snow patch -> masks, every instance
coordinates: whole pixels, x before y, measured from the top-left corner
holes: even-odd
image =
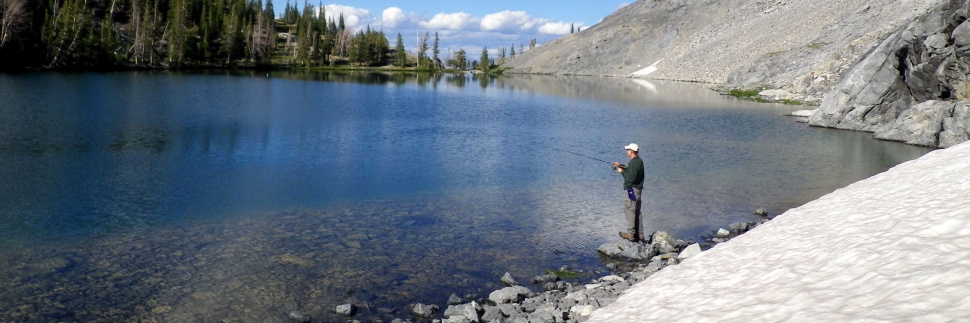
[[[712,322],[787,321],[792,322],[853,321],[966,321],[970,314],[970,256],[970,161],[969,142],[943,150],[936,151],[834,192],[785,213],[747,233],[702,253],[703,257],[691,257],[678,266],[668,267],[631,288],[611,305],[593,312],[588,322]]]

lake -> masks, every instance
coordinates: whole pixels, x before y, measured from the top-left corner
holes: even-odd
[[[639,143],[646,173],[643,210],[647,232],[663,230],[692,241],[735,222],[756,220],[751,212],[761,207],[776,215],[931,150],[872,139],[870,134],[809,127],[783,115],[803,107],[756,103],[720,97],[703,85],[610,78],[534,76],[492,78],[473,75],[266,72],[208,73],[129,72],[121,73],[75,73],[0,74],[0,243],[0,321],[280,321],[295,309],[320,321],[341,320],[332,309],[347,302],[359,306],[357,320],[407,318],[414,303],[443,305],[450,294],[484,296],[503,285],[498,279],[506,272],[535,290],[530,278],[565,265],[596,277],[608,273],[595,248],[614,239],[625,224],[619,198],[623,180],[602,160],[626,163],[625,144]]]

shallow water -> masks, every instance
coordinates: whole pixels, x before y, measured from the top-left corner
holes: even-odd
[[[733,222],[754,220],[749,212],[762,206],[776,214],[924,153],[929,149],[873,140],[870,134],[810,128],[782,115],[799,108],[723,99],[699,85],[581,77],[517,77],[497,79],[450,75],[270,73],[228,74],[121,73],[0,75],[0,237],[0,321],[115,321],[149,319],[174,322],[283,320],[294,308],[324,322],[340,319],[330,312],[336,305],[351,302],[360,307],[359,320],[408,316],[408,303],[443,303],[451,293],[488,295],[506,270],[522,283],[548,269],[567,265],[590,272],[606,270],[594,251],[625,225],[617,196],[622,180],[604,163],[572,153],[625,163],[624,144],[640,143],[647,173],[644,208],[648,231],[661,229],[690,240]]]

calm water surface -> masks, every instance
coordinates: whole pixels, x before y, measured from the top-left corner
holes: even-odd
[[[278,321],[294,309],[323,321],[340,320],[331,310],[338,304],[356,303],[362,320],[408,317],[410,303],[443,303],[451,293],[485,295],[500,287],[499,276],[508,271],[521,282],[565,264],[592,274],[605,271],[594,249],[613,239],[624,224],[618,195],[623,180],[605,163],[575,154],[626,163],[623,145],[640,143],[647,173],[644,208],[648,231],[666,230],[683,239],[694,239],[733,222],[754,220],[751,211],[763,207],[776,214],[926,153],[928,149],[872,140],[869,134],[808,127],[782,115],[800,108],[723,99],[699,85],[614,79],[550,77],[479,78],[467,75],[306,74],[272,72],[231,75],[149,73],[0,75],[0,237],[0,321]]]

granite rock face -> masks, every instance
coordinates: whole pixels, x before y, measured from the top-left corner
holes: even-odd
[[[970,100],[970,25],[967,21],[968,5],[965,1],[952,1],[941,6],[940,10],[927,12],[897,30],[884,40],[847,74],[835,88],[827,94],[820,107],[809,119],[809,125],[874,132],[876,138],[932,147],[948,147],[966,140],[968,120],[964,110],[956,111],[957,106],[966,107],[965,100]]]

